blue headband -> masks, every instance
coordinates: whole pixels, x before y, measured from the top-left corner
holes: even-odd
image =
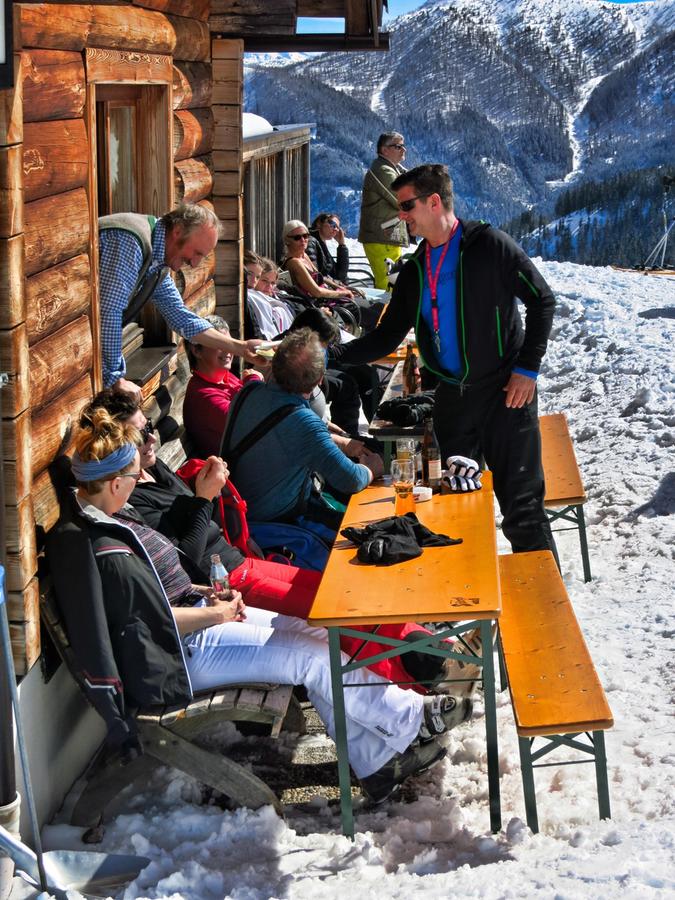
[[[127,443],[100,460],[83,461],[76,450],[72,458],[71,464],[73,473],[77,481],[83,483],[94,481],[119,472],[133,460],[137,451],[135,444]]]

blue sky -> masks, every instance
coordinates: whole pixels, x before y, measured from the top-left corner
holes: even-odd
[[[344,19],[328,19],[298,19],[298,33],[340,33],[344,32]],[[398,16],[408,12],[421,6],[425,0],[389,0],[389,13],[385,15],[384,21]],[[621,3],[637,2],[637,0],[610,0],[610,2]]]

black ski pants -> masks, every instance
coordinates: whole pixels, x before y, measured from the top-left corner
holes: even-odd
[[[494,488],[503,518],[502,529],[514,552],[550,549],[558,561],[557,551],[543,503],[545,491],[536,392],[532,403],[520,408],[506,408],[503,388],[509,375],[487,385],[465,388],[461,393],[460,389],[441,380],[435,394],[434,425],[441,449],[443,464],[449,455],[463,455],[485,463],[492,472]]]

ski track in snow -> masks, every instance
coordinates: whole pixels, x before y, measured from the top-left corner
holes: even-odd
[[[146,785],[124,791],[122,811],[109,825],[101,850],[146,854],[153,862],[120,897],[199,900],[290,898],[343,898],[351,890],[363,898],[445,898],[458,895],[485,898],[663,898],[675,895],[675,750],[673,712],[675,614],[672,606],[675,536],[675,374],[673,370],[674,318],[640,318],[640,311],[675,309],[675,280],[564,263],[537,262],[558,295],[558,310],[540,384],[540,412],[566,412],[589,498],[586,507],[593,581],[584,584],[576,532],[558,536],[565,581],[614,715],[615,727],[606,734],[613,820],[598,822],[593,765],[542,768],[535,773],[541,833],[533,837],[526,828],[516,736],[507,693],[498,695],[503,832],[489,834],[484,723],[479,699],[473,721],[447,736],[448,758],[416,782],[418,799],[410,804],[391,802],[372,812],[357,812],[355,843],[340,836],[338,812],[318,796],[312,812],[294,811],[283,822],[269,808],[223,813],[218,807],[193,805],[200,792],[191,780],[161,768]],[[78,830],[61,825],[44,829],[48,846],[77,845]]]

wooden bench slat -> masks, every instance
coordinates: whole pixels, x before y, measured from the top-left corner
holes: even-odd
[[[562,413],[540,416],[539,421],[542,445],[542,461],[544,469],[546,490],[545,497],[545,505],[553,506],[579,505],[587,500],[568,427],[566,416]]]
[[[526,736],[579,732],[612,728],[612,715],[568,596],[552,555],[549,551],[499,556],[502,599],[502,613],[499,624],[517,728],[519,735]]]
[[[261,711],[266,694],[256,690],[252,690],[248,688],[241,688],[237,702],[237,710]]]

